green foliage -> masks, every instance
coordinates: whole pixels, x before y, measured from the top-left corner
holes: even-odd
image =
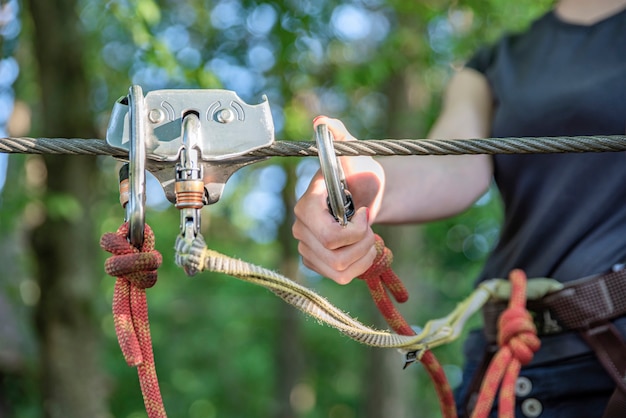
[[[505,30],[518,30],[552,4],[546,0],[437,1],[411,2],[398,0],[350,1],[321,0],[260,2],[252,0],[209,1],[139,0],[84,0],[79,13],[90,52],[85,64],[92,82],[92,107],[105,124],[114,101],[136,82],[146,90],[166,88],[233,88],[247,102],[258,102],[263,94],[268,95],[274,115],[279,140],[302,140],[311,138],[310,120],[320,112],[341,118],[359,138],[384,138],[403,125],[413,138],[425,135],[437,112],[440,94],[453,66],[466,59],[477,46],[493,40]],[[312,418],[365,416],[370,351],[327,328],[297,315],[298,374],[290,396],[277,398],[279,371],[293,360],[278,358],[286,327],[294,313],[286,314],[281,301],[269,292],[221,275],[205,274],[189,279],[174,265],[172,245],[178,232],[179,215],[173,207],[154,206],[146,215],[156,234],[158,250],[165,256],[157,285],[148,291],[156,363],[168,415],[195,418],[277,416],[279,410],[293,409],[293,416]],[[279,200],[294,193],[297,159],[282,159],[244,168],[230,180],[219,203],[203,210],[203,232],[211,248],[274,269],[282,269],[296,244],[283,238],[291,223],[292,202]],[[422,245],[395,259],[399,271],[412,271],[419,266],[419,293],[413,296],[417,324],[449,312],[470,290],[489,246],[493,244],[501,214],[495,189],[489,199],[458,217],[417,229]],[[101,298],[96,302],[105,338],[103,365],[109,375],[111,415],[120,418],[137,418],[145,415],[135,371],[127,367],[118,349],[109,307],[114,280],[101,273]],[[73,196],[48,196],[42,203],[50,213],[69,218],[87,215],[99,220],[100,233],[117,229],[124,215],[117,201],[116,163],[109,159],[101,159],[100,200],[84,207]],[[12,158],[12,180],[1,193],[0,230],[4,234],[24,218],[30,201],[38,204],[38,194],[16,174],[26,158]],[[297,279],[326,295],[335,303],[366,322],[374,322],[365,287],[360,282],[343,288],[301,271]],[[437,416],[431,385],[422,369],[415,368],[404,377],[417,383],[417,390],[407,402],[421,416]],[[18,96],[35,106],[37,86],[33,86],[28,32],[21,41],[22,76],[17,86]],[[15,386],[19,416],[34,417],[40,412],[28,400],[37,399],[34,377],[28,375]],[[461,363],[459,343],[436,351],[453,373]],[[406,93],[409,109],[391,114],[389,104]],[[396,89],[400,79],[407,81],[411,94]],[[106,253],[100,259],[83,261],[103,264]],[[359,24],[368,26],[368,31],[358,32]],[[265,206],[266,220],[257,216]]]

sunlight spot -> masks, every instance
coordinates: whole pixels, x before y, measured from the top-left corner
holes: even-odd
[[[189,45],[190,37],[187,28],[180,24],[167,27],[159,36],[159,38],[171,51],[175,52]]]
[[[336,404],[331,407],[329,411],[328,418],[352,418],[356,417],[355,411],[350,406],[343,404]]]
[[[35,306],[39,301],[41,294],[40,288],[38,284],[35,280],[30,279],[26,279],[21,282],[19,288],[21,298],[23,303],[27,306]]]
[[[347,41],[358,41],[367,38],[371,29],[371,21],[367,15],[366,11],[353,5],[347,4],[336,7],[333,13],[331,19],[335,32],[340,39]]]
[[[242,19],[241,16],[242,9],[240,3],[237,1],[227,0],[229,1],[222,1],[214,7],[211,13],[211,24],[217,29],[224,30],[236,25],[240,24]]]
[[[248,16],[246,22],[248,30],[255,35],[265,35],[271,31],[277,20],[277,12],[270,4],[261,4],[254,9]]]
[[[316,394],[313,388],[309,384],[305,383],[299,383],[291,389],[290,398],[290,402],[292,407],[296,412],[300,414],[304,414],[310,412],[315,407],[316,401]]]
[[[270,70],[275,64],[275,54],[269,46],[261,44],[257,44],[248,50],[248,63],[250,67],[254,68],[257,72],[262,72]]]
[[[0,192],[3,188],[6,180],[6,173],[8,166],[8,154],[0,154]]]
[[[12,57],[7,57],[7,58],[0,60],[0,87],[6,88],[11,86],[17,78],[19,73],[19,67],[17,61]]]
[[[200,399],[193,402],[189,409],[189,418],[213,418],[217,416],[217,410],[214,404],[208,400],[204,399]]]

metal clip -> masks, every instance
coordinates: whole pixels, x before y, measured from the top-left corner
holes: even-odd
[[[199,116],[192,112],[184,116],[182,126],[182,147],[180,153],[180,159],[176,166],[175,182],[176,206],[181,211],[181,235],[186,238],[193,239],[199,234],[201,223],[200,210],[206,204],[203,176],[203,167],[198,163],[201,138]]]
[[[557,320],[553,318],[551,313],[548,309],[543,311],[543,316],[540,320],[542,327],[542,331],[544,335],[554,334],[562,331],[563,329]]]
[[[138,248],[143,246],[144,239],[145,217],[145,175],[146,153],[145,139],[146,135],[144,116],[145,112],[145,105],[143,93],[141,87],[135,85],[130,88],[128,97],[129,101],[130,134],[129,157],[129,200],[126,206],[126,218],[129,223],[129,240],[131,244]]]
[[[403,370],[415,362],[421,359],[426,349],[427,348],[422,348],[422,349],[404,352],[405,356],[405,363],[403,367]],[[416,336],[422,333],[423,329],[422,327],[415,325],[411,325],[411,327],[415,333]]]
[[[328,193],[327,203],[331,214],[344,228],[355,212],[354,204],[351,195],[348,191],[344,173],[341,164],[334,151],[332,135],[326,124],[319,124],[316,130],[316,141],[321,170],[323,175]]]
[[[403,370],[418,360],[418,351],[410,351],[405,354],[405,363],[403,367]]]
[[[425,347],[417,350],[409,351],[405,352],[405,362],[403,368],[403,370],[410,366],[412,364],[416,362],[421,360],[423,356],[428,349],[429,348]]]

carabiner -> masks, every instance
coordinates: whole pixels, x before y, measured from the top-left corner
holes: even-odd
[[[353,215],[355,210],[351,194],[348,191],[344,173],[340,162],[334,150],[332,135],[326,124],[319,124],[316,129],[316,142],[321,169],[325,182],[328,194],[327,202],[330,212],[336,220],[340,223],[344,228]]]
[[[141,87],[137,85],[133,85],[129,90],[128,98],[129,102],[130,134],[129,161],[129,201],[126,207],[126,217],[129,223],[129,240],[131,244],[137,248],[142,248],[144,240],[145,216],[145,203],[146,177],[145,173],[146,157],[146,148],[145,105],[143,93]]]
[[[200,121],[197,113],[191,112],[183,116],[182,127],[182,144],[179,161],[176,165],[175,185],[176,207],[180,210],[181,218],[180,223],[181,235],[188,239],[194,239],[200,232],[201,220],[200,211],[206,203],[206,195],[203,177],[203,167],[199,162],[199,157],[201,145],[201,138]]]

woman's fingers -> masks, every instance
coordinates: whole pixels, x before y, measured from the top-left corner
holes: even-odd
[[[292,230],[294,237],[299,240],[298,250],[302,256],[304,265],[317,272],[342,284],[348,283],[354,278],[366,271],[372,263],[376,255],[374,244],[374,235],[367,221],[367,208],[361,208],[355,214],[352,220],[346,227],[342,227],[330,216],[315,221],[311,218],[307,218],[307,222],[303,222],[298,214]],[[310,228],[311,222],[322,222],[314,228]]]
[[[321,115],[316,117],[313,121],[313,127],[315,128],[321,124],[326,124],[332,134],[335,141],[343,141],[356,140],[356,138],[348,131],[343,122],[338,119],[331,118]]]

